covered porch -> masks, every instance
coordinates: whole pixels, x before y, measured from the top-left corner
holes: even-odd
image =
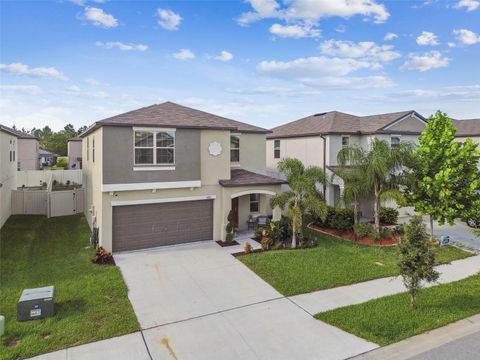
[[[243,237],[252,235],[258,226],[266,225],[271,220],[279,220],[281,216],[281,209],[272,209],[269,204],[270,197],[282,191],[280,186],[286,182],[283,180],[252,172],[242,169],[232,169],[231,174],[231,179],[218,181],[223,187],[225,207],[224,208],[224,221],[226,226],[227,217],[231,209],[233,220],[238,235]]]

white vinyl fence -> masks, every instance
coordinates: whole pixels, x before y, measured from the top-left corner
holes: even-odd
[[[48,184],[51,181],[55,181],[58,183],[66,184],[67,182],[79,184],[82,184],[82,170],[25,170],[17,172],[17,187],[26,186],[24,187],[42,186],[43,182]]]
[[[35,190],[24,189],[20,190],[12,190],[12,214],[33,215],[45,215],[49,217],[72,215],[82,213],[84,209],[84,193],[83,189],[67,190],[61,191]]]

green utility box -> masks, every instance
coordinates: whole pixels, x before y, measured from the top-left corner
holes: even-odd
[[[23,290],[22,294],[17,304],[17,321],[24,321],[37,319],[54,316],[55,314],[55,301],[54,303],[55,290],[54,286],[31,289],[27,289]]]

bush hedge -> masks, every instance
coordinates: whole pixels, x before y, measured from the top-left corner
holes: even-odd
[[[379,212],[380,218],[380,222],[385,224],[389,224],[394,225],[392,224],[397,224],[399,213],[397,209],[393,208],[385,207],[381,207]]]
[[[319,226],[331,228],[345,231],[353,229],[354,219],[354,214],[352,209],[344,208],[340,208],[328,207],[327,217],[324,222],[320,219],[316,219],[315,224]]]

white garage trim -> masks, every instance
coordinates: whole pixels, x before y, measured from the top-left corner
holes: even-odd
[[[186,181],[164,182],[142,183],[113,184],[102,184],[101,189],[102,192],[129,191],[138,190],[166,189],[185,188],[194,188],[201,187],[201,180],[195,181]]]
[[[272,191],[266,190],[245,190],[247,191],[238,192],[231,195],[231,197],[232,199],[240,196],[252,194],[263,194],[272,195],[276,195],[276,193]]]
[[[190,201],[205,200],[212,200],[216,199],[216,195],[206,195],[204,196],[178,197],[174,198],[163,198],[155,199],[133,200],[125,200],[111,201],[111,206],[124,206],[130,205],[153,204],[159,203],[182,202]]]

